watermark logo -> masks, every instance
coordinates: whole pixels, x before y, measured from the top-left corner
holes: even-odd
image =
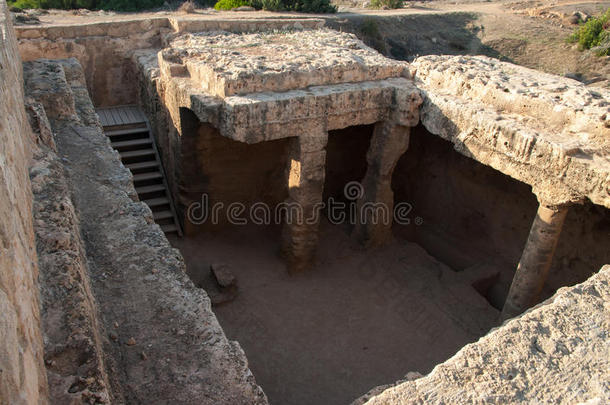
[[[349,200],[357,200],[361,199],[364,195],[364,188],[361,183],[356,181],[352,181],[347,183],[344,187],[344,196]]]

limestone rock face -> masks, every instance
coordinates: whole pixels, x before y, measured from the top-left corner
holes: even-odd
[[[24,106],[25,102],[22,83],[22,68],[9,12],[5,1],[0,1],[0,285],[0,403],[5,404],[47,403],[48,386],[43,361],[43,340],[41,330],[39,307],[38,271],[32,216],[32,196],[28,168],[34,146],[34,137],[30,128]]]
[[[421,110],[421,122],[432,133],[452,142],[457,151],[532,186],[535,194],[548,205],[557,205],[589,199],[593,202],[610,208],[610,91],[599,88],[589,88],[573,80],[543,73],[486,57],[446,56],[425,56],[417,59],[411,66],[418,86],[424,95],[424,103]]]
[[[387,79],[391,77],[408,77],[408,63],[387,59],[374,50],[365,45],[352,34],[346,34],[327,29],[281,33],[255,33],[239,35],[225,32],[206,32],[180,35],[170,41],[160,60],[161,66],[166,61],[183,68],[174,67],[174,72],[188,72],[192,80],[203,90],[210,95],[224,97],[266,91],[283,91],[303,88],[311,86]]]
[[[92,399],[98,403],[109,403],[117,401],[110,393],[98,323],[96,304],[91,292],[86,259],[80,233],[78,220],[60,159],[50,148],[41,147],[37,152],[30,172],[35,200],[33,209],[40,271],[41,304],[42,320],[45,336],[45,360],[49,382],[51,403],[86,402]]]
[[[479,101],[499,110],[499,114],[519,114],[531,119],[523,121],[536,129],[556,134],[558,141],[571,136],[574,148],[590,141],[598,141],[600,146],[607,148],[610,144],[610,139],[603,139],[602,134],[610,134],[610,118],[608,107],[610,92],[606,89],[588,87],[577,81],[563,77],[549,74],[487,57],[443,56],[425,56],[417,59],[412,65],[417,77],[427,88],[437,89],[441,92]]]
[[[203,290],[196,288],[185,273],[183,260],[179,252],[172,248],[159,226],[154,223],[151,211],[144,203],[137,201],[131,174],[121,163],[109,140],[103,133],[86,89],[83,70],[75,59],[54,61],[46,60],[26,63],[26,84],[33,86],[32,96],[53,114],[49,118],[60,160],[48,155],[32,169],[36,199],[36,217],[43,222],[36,228],[45,276],[44,321],[49,328],[48,373],[54,385],[53,395],[61,403],[71,400],[90,400],[114,403],[143,403],[166,402],[222,404],[248,403],[266,404],[266,396],[256,383],[240,345],[226,338],[210,306],[210,299]],[[69,105],[75,106],[72,114],[55,114],[51,95],[39,97],[37,90],[45,86],[71,98]],[[87,368],[77,362],[87,358]],[[66,356],[71,351],[84,356]],[[103,346],[103,365],[99,347]]]
[[[166,37],[164,50],[139,51],[134,57],[144,80],[157,82],[158,89],[177,129],[179,125],[179,108],[189,108],[204,123],[209,123],[220,131],[221,135],[241,142],[252,143],[306,135],[322,128],[326,131],[389,120],[405,126],[415,126],[419,119],[419,107],[422,102],[421,96],[409,78],[408,63],[387,59],[352,36],[330,30],[306,30],[294,32],[235,34],[219,32],[171,34]]]
[[[371,405],[382,404],[386,405],[415,403],[446,404],[486,403],[495,404],[520,403],[607,403],[610,399],[610,340],[607,335],[610,328],[610,266],[604,266],[599,272],[584,283],[572,287],[560,289],[553,297],[519,317],[508,321],[475,343],[466,346],[445,363],[439,365],[427,376],[395,386],[370,399],[366,404]]]

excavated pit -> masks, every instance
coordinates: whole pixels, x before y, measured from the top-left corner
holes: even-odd
[[[394,240],[381,248],[363,249],[349,236],[353,228],[348,222],[331,223],[327,211],[321,225],[315,265],[309,272],[290,276],[279,253],[281,226],[234,225],[224,222],[191,236],[169,239],[186,258],[187,272],[196,285],[212,292],[216,287],[209,266],[217,262],[229,265],[238,281],[238,297],[213,309],[229,338],[240,342],[248,357],[250,367],[272,403],[291,404],[327,403],[345,405],[374,387],[404,378],[408,371],[425,375],[465,345],[478,339],[499,324],[499,315],[536,210],[536,199],[530,187],[456,152],[450,143],[434,135],[420,125],[412,130],[409,149],[399,160],[392,178],[395,204],[408,202],[410,223],[393,225]],[[610,210],[588,204],[573,210],[567,220],[543,296],[551,296],[557,288],[582,282],[610,258],[605,246],[610,246]],[[345,195],[345,185],[362,178],[367,169],[366,156],[374,127],[360,126],[330,132],[327,146],[324,200],[333,199],[346,205],[346,218],[352,200]],[[204,171],[211,185],[229,177],[237,190],[251,189],[253,177],[241,176],[243,165],[224,165],[222,174]],[[233,149],[216,150],[210,165],[236,155]],[[247,199],[250,204],[257,201],[272,202],[260,188]],[[265,155],[251,156],[247,165],[256,168],[264,164]],[[219,190],[212,194],[227,207],[230,195]],[[257,144],[259,150],[277,147],[270,143]],[[570,241],[573,237],[581,241],[577,248]],[[245,151],[254,146],[241,144]]]
[[[172,153],[177,195],[185,220],[186,237],[170,239],[183,253],[191,280],[215,297],[218,286],[210,267],[227,264],[237,281],[237,294],[218,301],[214,309],[228,337],[239,341],[248,356],[249,366],[273,404],[346,404],[376,386],[429,373],[436,366],[501,323],[501,312],[538,208],[538,199],[527,182],[534,184],[538,194],[562,202],[579,200],[562,185],[546,184],[545,175],[536,181],[514,161],[502,165],[478,144],[462,146],[458,125],[443,121],[451,112],[447,90],[440,90],[439,102],[424,91],[421,122],[415,110],[423,101],[398,76],[410,77],[403,69],[362,53],[382,76],[363,83],[335,83],[346,54],[341,54],[334,69],[322,69],[313,86],[301,91],[300,82],[310,77],[307,62],[297,58],[292,74],[278,70],[282,60],[265,60],[267,48],[258,49],[259,41],[292,55],[292,40],[271,36],[188,35],[173,41],[160,55],[143,53],[137,58],[144,80],[153,83],[144,94],[162,94],[171,117],[178,101],[180,120],[169,126],[169,144],[179,144],[180,153]],[[608,209],[586,202],[570,210],[541,299],[551,296],[559,287],[584,281],[609,259]],[[287,218],[273,215],[282,203],[322,204],[320,224],[313,227],[294,226]],[[393,208],[393,227],[361,225],[360,204],[381,203]],[[507,131],[489,141],[505,158],[532,148]],[[220,206],[220,219],[195,224],[189,219],[190,207],[198,207],[203,195],[210,211]],[[248,214],[255,203],[270,207],[271,220],[257,226]],[[473,105],[478,114],[493,114],[494,130],[504,131],[498,115],[503,107]],[[320,44],[352,44],[347,39],[325,31],[318,40]],[[236,221],[226,219],[227,208],[236,203],[244,206]],[[525,118],[516,118],[508,110],[509,125],[538,125]],[[230,53],[237,55],[236,66],[220,66]],[[248,85],[249,74],[258,69],[266,73]],[[437,73],[424,70],[426,87]],[[212,50],[202,50],[199,41],[213,42]],[[584,121],[587,128],[599,133],[598,125]],[[271,82],[269,91],[264,92],[265,74]],[[599,187],[588,192],[597,200]],[[556,136],[551,134],[549,143],[555,148]],[[477,120],[463,121],[477,128]],[[151,117],[159,110],[148,106]],[[295,256],[301,262],[295,271]]]
[[[554,294],[558,288],[586,281],[610,259],[610,200],[608,196],[607,115],[602,115],[604,95],[555,77],[540,77],[542,92],[531,96],[520,87],[533,72],[483,58],[452,60],[446,57],[420,58],[410,65],[385,59],[350,36],[328,30],[237,35],[224,32],[207,33],[209,21],[159,19],[146,24],[130,20],[112,35],[123,47],[118,70],[129,85],[112,84],[87,49],[82,68],[76,60],[34,62],[25,66],[31,92],[50,115],[60,158],[49,151],[55,165],[67,172],[63,194],[74,193],[74,218],[70,218],[83,261],[76,284],[84,284],[85,320],[91,319],[92,353],[99,358],[99,395],[134,402],[177,399],[190,403],[199,401],[203,389],[207,403],[266,403],[265,393],[272,404],[347,404],[376,386],[420,378],[425,382],[461,349],[502,325],[501,312],[540,206],[570,206],[544,287],[536,303]],[[113,105],[111,86],[121,102],[137,100],[149,121],[185,237],[167,234],[172,250],[147,207],[139,202],[129,174],[102,134],[86,86],[100,105]],[[50,380],[69,385],[68,395],[59,384],[51,395],[69,399],[89,389],[73,364],[48,363]],[[287,202],[302,204],[308,214],[322,201],[321,216],[314,226],[294,224],[273,209]],[[358,207],[367,203],[382,203],[401,211],[388,226],[369,226]],[[237,292],[218,300],[219,280],[211,275],[211,266],[227,265],[237,282]],[[38,31],[23,29],[23,48],[30,57],[37,52]],[[269,220],[253,221],[250,207],[259,204],[271,209]],[[480,95],[491,75],[504,84]],[[82,356],[66,351],[62,361],[83,363]],[[313,19],[289,24],[293,28],[319,24]],[[249,31],[247,27],[228,21],[229,31]],[[283,23],[279,20],[260,21],[265,30]],[[546,129],[541,119],[552,111],[552,126]],[[136,43],[123,42],[132,29],[138,36]],[[300,55],[299,41],[315,44]],[[120,205],[116,201],[104,187],[120,192]],[[328,58],[317,65],[313,56],[319,52]],[[564,110],[582,102],[586,106],[564,114]],[[99,42],[95,25],[86,33]],[[548,93],[565,92],[566,97],[546,97]],[[64,116],[63,103],[75,109]],[[65,376],[54,375],[58,368],[68,370]],[[281,58],[261,58],[282,51]],[[55,298],[42,295],[46,306]],[[330,201],[342,206],[333,212]],[[71,103],[53,102],[61,96]],[[39,187],[44,178],[32,179]],[[291,70],[283,65],[292,58]]]

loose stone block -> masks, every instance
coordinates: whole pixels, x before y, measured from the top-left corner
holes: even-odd
[[[210,286],[207,291],[213,306],[218,306],[228,302],[230,302],[237,298],[238,292],[237,280],[235,276],[231,271],[229,266],[225,264],[212,264],[210,267],[212,277],[217,284],[214,286]]]
[[[219,286],[223,288],[227,288],[236,285],[237,281],[229,266],[225,264],[212,264],[210,267],[211,272]]]

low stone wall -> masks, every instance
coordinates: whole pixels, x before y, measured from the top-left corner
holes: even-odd
[[[133,103],[137,84],[133,67],[130,61],[131,53],[136,49],[155,47],[160,45],[160,33],[169,31],[167,19],[162,18],[140,21],[126,21],[118,23],[103,23],[73,26],[49,27],[36,27],[18,28],[19,50],[24,61],[32,61],[40,58],[57,59],[75,57],[83,67],[87,78],[88,89],[96,106],[107,106]]]
[[[239,18],[221,19],[202,16],[169,17],[139,18],[118,21],[76,24],[29,26],[21,26],[16,28],[20,52],[24,62],[41,58],[56,59],[75,57],[83,67],[86,75],[88,90],[96,107],[137,103],[137,86],[136,73],[131,58],[136,49],[159,48],[165,35],[172,32],[188,32],[218,30],[237,32],[282,29],[298,29],[317,28],[324,25],[324,20],[313,18]]]
[[[120,403],[120,393],[111,393],[100,331],[97,304],[92,294],[84,245],[81,235],[79,219],[72,200],[71,189],[61,160],[57,155],[51,125],[47,118],[45,108],[38,102],[30,99],[28,111],[35,118],[31,120],[40,140],[30,172],[34,197],[33,212],[40,272],[39,278],[42,302],[42,321],[45,338],[45,359],[50,390],[50,402],[54,404],[67,403]],[[63,119],[77,119],[77,109],[67,83],[71,78],[68,62],[47,65],[43,62],[30,62],[25,64],[24,74],[26,93],[45,99],[54,126]],[[53,88],[62,94],[55,97],[72,107],[68,109],[50,108],[61,104],[52,101],[55,93],[45,86],[52,78],[64,84]]]
[[[39,246],[44,258],[56,262],[43,264],[48,273],[45,297],[61,297],[64,302],[59,304],[46,299],[48,322],[44,324],[59,334],[50,335],[52,353],[47,353],[49,374],[56,385],[52,394],[61,402],[71,399],[116,403],[165,403],[169,402],[215,404],[267,404],[266,398],[249,369],[246,358],[238,343],[227,340],[211,308],[210,300],[204,291],[194,286],[186,274],[183,260],[179,252],[172,248],[158,225],[154,223],[150,209],[137,199],[130,172],[123,166],[102,130],[85,86],[84,72],[75,59],[63,60],[42,60],[26,63],[27,89],[44,107],[49,116],[62,168],[56,160],[47,165],[42,161],[34,176],[37,192],[65,196],[67,190],[72,197],[70,201],[57,201],[67,212],[59,220],[54,212],[57,204],[39,201],[42,212],[37,212],[44,223],[39,227]],[[45,167],[54,175],[51,184],[44,184]],[[52,326],[52,310],[57,318],[70,320]],[[68,335],[63,345],[56,340],[61,332]],[[51,244],[59,245],[54,253],[49,248]],[[66,270],[58,274],[56,267],[62,267]],[[63,169],[67,180],[60,178]]]
[[[47,403],[47,381],[43,363],[43,347],[39,309],[38,270],[34,240],[32,216],[32,197],[28,175],[28,166],[33,145],[33,136],[26,116],[22,84],[22,69],[18,53],[16,40],[5,0],[0,1],[0,193],[0,404]]]
[[[517,318],[510,320],[475,343],[467,345],[448,361],[439,365],[427,376],[399,384],[379,394],[373,394],[359,400],[356,404],[379,405],[408,404],[412,403],[447,404],[485,403],[490,404],[525,403],[585,403],[592,404],[605,403],[610,397],[610,342],[607,335],[610,325],[608,305],[610,301],[610,266],[605,266],[594,276],[582,284],[559,290],[555,296]]]

